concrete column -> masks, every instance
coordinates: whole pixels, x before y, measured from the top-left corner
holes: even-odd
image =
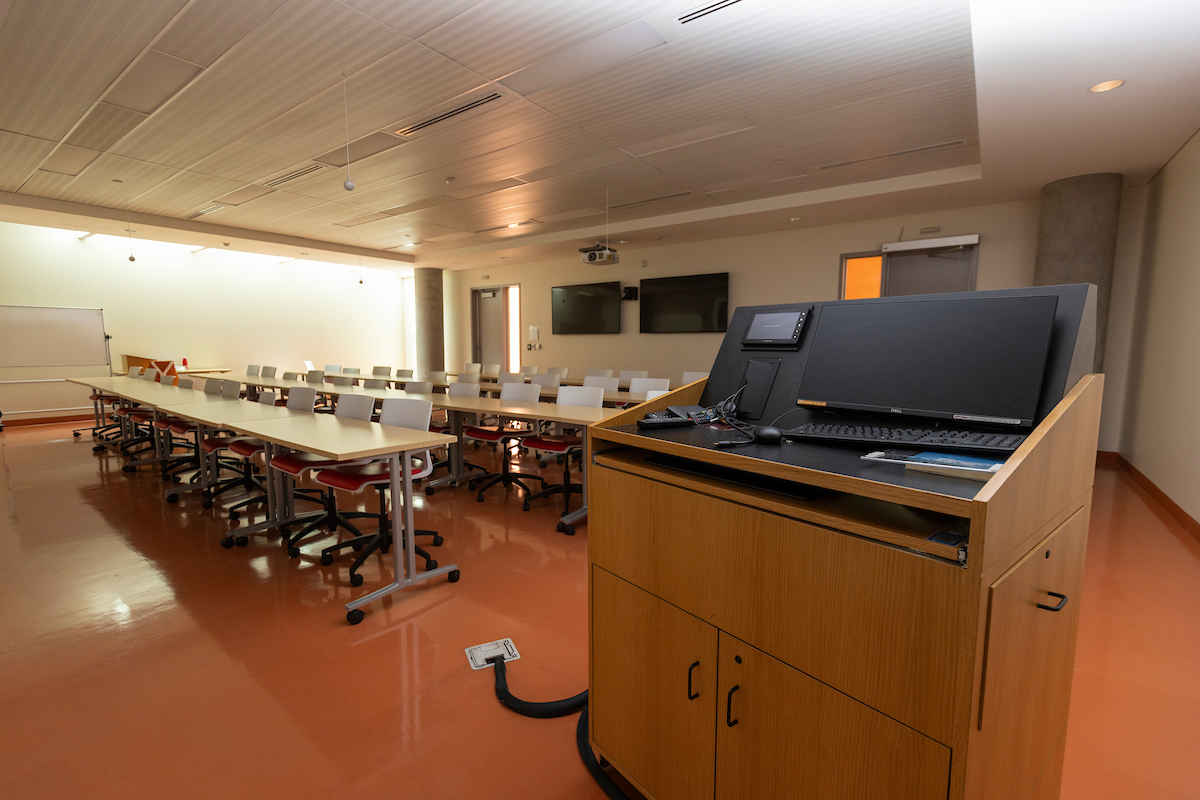
[[[1097,331],[1094,370],[1102,371],[1108,311],[1117,234],[1123,176],[1116,173],[1100,173],[1066,178],[1045,185],[1042,190],[1034,285],[1056,285],[1076,283],[1091,283],[1097,285]]]
[[[443,274],[441,269],[417,267],[414,271],[414,280],[416,315],[416,350],[417,358],[416,373],[418,377],[431,370],[438,371],[445,369],[445,345],[443,311]]]

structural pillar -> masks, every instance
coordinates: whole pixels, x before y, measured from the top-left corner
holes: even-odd
[[[418,267],[414,269],[414,281],[416,316],[415,321],[416,332],[417,377],[431,371],[440,371],[445,369],[445,344],[443,310],[443,271],[436,268]]]
[[[1099,173],[1066,178],[1045,185],[1042,190],[1034,285],[1056,285],[1076,283],[1091,283],[1097,286],[1097,325],[1094,371],[1102,370],[1123,175],[1116,173]]]

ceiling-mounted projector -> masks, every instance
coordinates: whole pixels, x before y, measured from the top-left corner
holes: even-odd
[[[581,261],[585,263],[600,264],[615,264],[619,263],[619,256],[616,250],[603,246],[597,245],[592,247],[580,249],[581,257]]]

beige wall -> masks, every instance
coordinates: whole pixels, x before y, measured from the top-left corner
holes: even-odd
[[[1200,463],[1195,456],[1200,449],[1200,298],[1200,161],[1200,136],[1196,136],[1163,168],[1150,185],[1136,322],[1133,330],[1123,452],[1129,461],[1193,517],[1200,520]]]
[[[208,251],[193,253],[184,246],[134,240],[135,262],[128,262],[129,244],[119,239],[96,237],[81,241],[70,231],[0,223],[0,303],[11,305],[102,307],[116,369],[122,353],[178,359],[186,356],[192,366],[228,366],[241,373],[248,362],[277,366],[280,371],[301,369],[303,359],[369,368],[376,364],[404,366],[405,349],[400,273],[299,261],[282,264],[270,257]],[[5,418],[21,418],[13,409],[58,407],[81,400],[75,395],[48,394],[44,386],[25,397],[10,386],[0,395]],[[0,380],[19,378],[10,370],[0,370]]]
[[[468,360],[471,331],[468,307],[471,288],[517,283],[522,291],[522,336],[530,325],[539,325],[543,349],[521,352],[525,365],[570,367],[572,375],[583,375],[588,368],[643,369],[678,382],[684,371],[708,371],[724,336],[720,334],[638,334],[638,302],[622,302],[622,333],[617,335],[551,335],[550,290],[552,286],[618,280],[633,287],[644,278],[729,271],[731,307],[837,298],[841,254],[879,249],[882,243],[896,241],[903,227],[908,240],[922,227],[941,226],[938,236],[979,233],[981,237],[978,289],[993,289],[1029,285],[1032,279],[1037,230],[1038,200],[1015,202],[701,242],[642,248],[618,245],[622,263],[607,267],[587,265],[574,258],[447,273],[447,365],[456,368]]]

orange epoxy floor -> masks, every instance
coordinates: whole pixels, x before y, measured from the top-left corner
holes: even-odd
[[[419,500],[418,523],[447,537],[435,557],[462,568],[462,581],[413,588],[372,609],[361,626],[346,625],[341,603],[378,585],[391,557],[366,568],[363,588],[350,589],[342,566],[321,567],[314,558],[288,560],[274,539],[227,551],[217,544],[229,524],[201,508],[196,495],[169,506],[156,476],[122,474],[118,457],[92,454],[89,439],[73,441],[67,425],[7,429],[0,438],[0,795],[6,798],[412,797],[603,798],[579,761],[574,742],[575,717],[537,721],[514,715],[494,701],[491,671],[471,672],[463,647],[512,635],[524,657],[509,667],[513,690],[530,699],[560,699],[586,688],[586,525],[572,538],[554,532],[558,507],[544,500],[528,513],[498,489],[481,504],[467,490],[448,490]],[[1200,776],[1200,543],[1174,525],[1118,471],[1098,471],[1062,795],[1067,800],[1199,797]]]

